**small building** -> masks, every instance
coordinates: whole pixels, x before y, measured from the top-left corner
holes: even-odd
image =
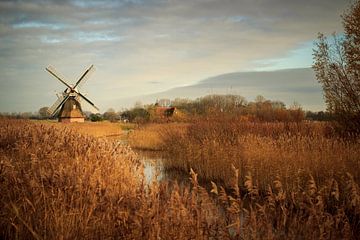
[[[157,99],[155,105],[155,115],[159,118],[161,119],[168,118],[172,117],[176,112],[176,108],[171,106],[171,100],[169,99]]]
[[[76,122],[84,122],[84,115],[83,115],[80,103],[78,102],[74,96],[72,96],[68,98],[61,108],[59,112],[59,117],[58,115],[59,122],[69,122],[67,123]]]
[[[171,100],[169,99],[165,99],[166,98],[162,99],[157,99],[155,105],[155,106],[164,107],[170,107],[171,105]]]
[[[162,117],[172,117],[176,109],[175,107],[156,107],[155,111],[157,116]]]

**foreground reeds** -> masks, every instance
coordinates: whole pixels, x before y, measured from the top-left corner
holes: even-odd
[[[235,118],[213,119],[199,119],[182,131],[169,129],[163,135],[163,148],[165,152],[163,163],[165,169],[179,169],[187,173],[192,169],[205,181],[215,181],[222,184],[231,189],[235,184],[237,195],[248,200],[250,205],[261,210],[263,215],[271,218],[266,220],[263,224],[267,224],[281,221],[285,224],[289,220],[297,224],[301,223],[300,216],[304,206],[313,207],[313,213],[306,214],[307,217],[312,214],[318,219],[315,225],[322,221],[326,221],[329,216],[343,214],[347,222],[356,233],[360,234],[360,221],[359,214],[360,200],[359,196],[360,168],[360,141],[358,137],[347,138],[338,137],[330,125],[326,123],[305,122],[301,123],[265,123],[242,121]],[[283,203],[282,217],[273,213],[277,216],[272,218],[269,212],[275,199],[276,204]],[[238,177],[234,180],[234,168]],[[328,226],[334,227],[333,223]],[[253,217],[258,218],[259,214]]]
[[[167,184],[160,185],[156,182],[148,185],[144,179],[142,165],[138,162],[137,157],[129,148],[113,142],[82,135],[65,127],[53,127],[22,121],[0,119],[1,129],[0,136],[0,210],[0,239],[106,239],[110,238],[125,239],[179,239],[216,237],[227,238],[226,226],[223,219],[218,217],[218,211],[214,205],[202,212],[203,204],[197,202],[198,197],[196,193],[187,189],[180,190],[175,184],[172,191],[168,190]],[[210,197],[205,195],[203,199]]]
[[[355,164],[353,170],[346,173],[349,168],[339,169],[332,175],[327,173],[321,178],[311,172],[312,167],[302,169],[303,173],[302,178],[297,181],[297,176],[292,179],[297,185],[287,183],[280,170],[271,180],[272,175],[266,175],[266,191],[261,191],[261,171],[250,171],[230,166],[226,189],[212,182],[211,194],[198,184],[198,175],[191,170],[191,187],[180,187],[175,183],[153,181],[150,185],[144,180],[143,167],[134,153],[128,147],[119,145],[113,142],[82,135],[66,128],[61,129],[22,121],[0,119],[0,191],[0,238],[5,239],[341,239],[355,239],[360,233],[360,196]],[[353,151],[355,158],[358,153],[344,142],[342,152]],[[326,167],[324,171],[333,169],[326,161],[319,165]],[[288,145],[298,143],[289,141]]]
[[[25,239],[29,237],[52,239],[64,238],[65,239],[110,236],[117,232],[124,223],[118,220],[124,219],[136,206],[132,200],[141,187],[141,178],[136,176],[141,174],[142,170],[136,162],[136,157],[128,148],[116,146],[108,142],[77,134],[65,128],[61,129],[19,121],[7,121],[1,120],[1,190],[2,194],[1,201],[2,216],[6,216],[1,219],[1,235],[6,238],[18,238]],[[123,201],[127,202],[124,204],[115,204]],[[129,198],[122,199],[123,195]]]

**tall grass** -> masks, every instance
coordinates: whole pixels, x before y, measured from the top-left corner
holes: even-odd
[[[44,120],[42,121],[32,121],[35,123],[40,123],[44,125],[52,126],[57,128],[61,131],[66,125],[66,128],[78,132],[82,134],[89,135],[99,138],[120,139],[126,139],[126,133],[122,130],[131,130],[135,128],[135,124],[129,123],[114,123],[106,121],[96,122],[89,122],[87,121],[83,123],[61,123],[53,121]]]
[[[214,205],[201,212],[202,204],[197,202],[197,194],[187,189],[180,190],[175,184],[170,192],[166,184],[159,185],[156,181],[148,186],[143,175],[143,166],[138,162],[137,157],[129,148],[106,140],[83,135],[66,127],[54,127],[22,121],[0,119],[0,192],[0,239],[105,239],[109,238],[126,239],[182,239],[195,238],[204,239],[210,236],[226,235],[226,227],[222,219],[217,217],[219,212]],[[203,195],[204,200],[210,196]]]
[[[259,230],[268,229],[270,236],[274,233],[267,224],[279,224],[283,221],[284,226],[280,227],[286,232],[280,233],[287,237],[293,227],[285,224],[295,224],[299,230],[302,224],[320,224],[320,222],[329,220],[328,228],[334,227],[334,219],[340,215],[346,219],[346,227],[351,228],[360,235],[359,195],[360,169],[360,138],[345,139],[337,136],[332,128],[325,123],[304,122],[300,123],[265,123],[243,122],[236,119],[204,119],[199,120],[188,126],[187,131],[172,131],[170,128],[164,136],[164,148],[167,152],[163,162],[165,169],[180,169],[186,172],[192,169],[203,179],[216,181],[223,184],[230,189],[234,189],[240,201],[231,200],[227,203],[230,208],[234,202],[238,213],[243,205],[244,197],[250,206],[250,210],[256,209],[257,214],[251,216],[256,223],[255,233],[259,234]],[[302,222],[303,212],[307,218],[313,214],[314,219],[306,223]],[[314,228],[314,234],[311,238],[323,234]],[[277,208],[282,205],[280,212],[272,212],[271,208]],[[334,238],[334,235],[326,235],[326,238]],[[234,179],[234,168],[238,177]],[[321,228],[321,231],[329,231]],[[302,225],[305,229],[309,227]]]
[[[165,134],[169,128],[173,131],[180,131],[184,129],[187,125],[186,123],[169,123],[167,124],[149,124],[141,125],[129,134],[128,139],[129,144],[133,149],[144,150],[148,150],[157,151],[162,150],[163,143],[163,138],[164,132]]]
[[[140,165],[136,163],[136,157],[128,148],[115,146],[108,142],[81,135],[65,128],[61,129],[19,121],[1,121],[1,193],[2,216],[7,216],[1,219],[1,235],[6,238],[16,238],[25,239],[29,236],[36,238],[56,239],[61,238],[67,239],[111,236],[125,226],[121,219],[126,219],[127,214],[136,207],[134,199],[141,186],[141,177],[142,172]],[[116,203],[127,202],[123,204]]]
[[[165,168],[175,168],[182,169],[187,172],[192,168],[203,178],[211,180],[223,180],[227,185],[232,174],[231,165],[235,166],[240,172],[241,179],[245,181],[245,175],[250,173],[264,190],[275,177],[280,176],[286,189],[291,189],[296,183],[296,179],[311,175],[315,177],[317,181],[323,182],[329,178],[336,177],[347,172],[353,175],[356,180],[360,180],[360,138],[348,140],[336,136],[332,128],[325,123],[264,123],[242,122],[232,118],[224,121],[212,120],[200,120],[188,126],[186,130],[169,130],[163,136],[163,148],[167,152],[163,163]]]
[[[175,183],[153,181],[150,185],[144,180],[143,168],[130,148],[102,139],[98,139],[64,128],[59,132],[59,128],[22,121],[0,119],[0,229],[0,239],[341,239],[356,239],[360,232],[360,192],[358,182],[358,165],[354,165],[352,170],[346,165],[337,162],[335,167],[342,167],[332,174],[322,172],[322,179],[311,171],[326,166],[325,171],[336,168],[325,164],[330,162],[315,162],[321,166],[303,168],[304,176],[298,182],[295,177],[290,181],[298,184],[289,184],[284,177],[286,166],[279,167],[279,173],[265,175],[267,185],[264,192],[259,174],[265,174],[265,170],[257,171],[248,167],[250,161],[261,160],[264,154],[253,155],[255,159],[248,159],[243,169],[229,166],[226,189],[212,182],[211,194],[198,184],[198,174],[190,169],[191,187],[180,187]],[[334,158],[343,154],[343,161],[354,161],[358,152],[350,145],[359,143],[350,143],[324,138],[320,137],[325,142],[314,149],[318,159],[326,159],[321,155],[335,147],[342,147]],[[274,137],[264,136],[279,144],[291,145],[300,142],[295,138],[287,142],[280,135]],[[187,136],[187,131],[178,131],[179,140],[183,141],[182,136]],[[263,141],[258,135],[253,135],[254,143],[263,146],[254,140]],[[292,150],[302,153],[302,145]],[[270,143],[266,143],[260,150],[268,148]],[[243,156],[245,160],[249,154],[244,150]],[[353,154],[353,158],[346,155],[350,150]],[[180,147],[183,142],[177,142]]]

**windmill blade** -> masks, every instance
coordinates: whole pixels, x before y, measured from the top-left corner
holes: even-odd
[[[64,77],[57,73],[55,69],[56,68],[51,67],[53,66],[48,66],[46,69],[47,71],[61,82],[69,88],[72,89],[72,87],[63,80]]]
[[[65,102],[70,96],[70,94],[68,94],[65,96],[61,95],[61,97],[59,97],[55,103],[48,109],[48,113],[52,116],[54,116],[54,115]]]
[[[81,99],[82,98],[91,106],[95,109],[96,109],[97,113],[99,110],[100,109],[96,107],[94,103],[93,103],[87,98],[82,94],[80,92],[76,92],[80,97],[81,95]]]
[[[77,88],[81,88],[81,87],[88,79],[95,70],[95,69],[94,65],[91,65],[84,73],[79,79],[76,83],[74,87],[74,88],[79,87]]]
[[[53,114],[55,110],[63,100],[64,98],[64,96],[60,95],[62,96],[58,96],[58,98],[53,105],[49,108],[48,108],[47,112],[51,115],[53,115]]]

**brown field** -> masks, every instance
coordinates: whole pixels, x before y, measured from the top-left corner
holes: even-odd
[[[41,121],[38,120],[33,122],[51,126],[62,129],[65,128],[72,130],[84,135],[90,135],[98,138],[119,139],[127,139],[127,132],[124,132],[124,130],[129,130],[134,129],[137,125],[130,123],[112,123],[107,121],[99,122],[89,122],[87,121],[83,123],[60,123],[56,121],[43,120]]]
[[[191,172],[191,186],[181,186],[169,181],[146,183],[144,179],[143,166],[138,157],[130,148],[103,137],[120,130],[118,125],[112,130],[103,130],[91,135],[93,124],[74,126],[23,121],[0,119],[0,200],[0,238],[5,239],[200,239],[356,239],[360,234],[360,196],[359,181],[360,143],[359,139],[346,140],[336,137],[328,125],[315,123],[286,124],[278,123],[253,123],[233,121],[199,121],[189,125],[174,125],[154,126],[149,135],[153,144],[167,152],[163,163],[166,168],[176,168]],[[198,177],[215,181],[210,192],[198,184]],[[137,137],[146,143],[146,128]],[[158,129],[162,129],[157,141],[154,136]]]

